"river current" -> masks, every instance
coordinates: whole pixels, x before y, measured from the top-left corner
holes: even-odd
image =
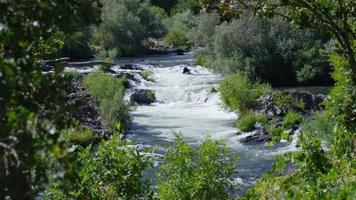
[[[160,153],[164,154],[166,148],[171,144],[174,139],[174,132],[181,132],[185,141],[194,146],[200,143],[207,137],[224,141],[228,146],[232,155],[238,156],[237,169],[238,173],[236,179],[241,185],[239,193],[243,191],[254,183],[257,178],[270,169],[274,161],[274,155],[287,151],[295,150],[295,143],[282,145],[278,147],[267,147],[264,145],[245,145],[240,143],[239,139],[247,135],[238,135],[235,123],[238,117],[235,113],[227,111],[222,108],[219,93],[215,93],[211,92],[212,88],[217,89],[222,76],[200,66],[196,66],[190,54],[186,54],[181,56],[171,55],[154,56],[137,59],[128,59],[117,61],[117,64],[137,64],[142,66],[153,72],[153,82],[143,80],[139,83],[136,83],[134,87],[138,89],[148,89],[154,91],[158,102],[148,106],[139,106],[131,112],[131,117],[133,122],[128,132],[128,138],[133,140],[141,145],[148,146],[154,146],[161,150]],[[184,66],[190,68],[191,74],[182,74]],[[151,170],[147,176],[154,179],[154,174],[155,170]]]

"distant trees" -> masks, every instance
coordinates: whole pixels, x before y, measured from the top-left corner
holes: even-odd
[[[165,13],[162,8],[155,7],[151,7],[148,0],[102,0],[103,8],[102,7],[101,25],[93,30],[93,44],[100,52],[101,57],[109,57],[109,52],[111,51],[112,56],[116,57],[121,56],[130,56],[139,54],[144,51],[142,43],[145,38],[152,37],[158,37],[163,35],[163,27],[161,23],[162,19],[165,18]]]
[[[198,60],[210,68],[223,73],[232,73],[238,71],[246,73],[251,80],[259,80],[270,83],[274,86],[290,86],[304,84],[331,84],[332,82],[329,74],[332,69],[326,60],[326,49],[328,37],[323,36],[315,30],[307,30],[301,31],[290,25],[287,22],[280,19],[267,20],[257,19],[250,15],[233,20],[220,24],[220,18],[216,13],[210,14],[202,14],[197,21],[197,27],[194,34],[194,42],[196,49],[196,53]]]

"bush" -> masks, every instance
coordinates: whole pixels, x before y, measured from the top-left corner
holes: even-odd
[[[164,36],[163,42],[168,45],[172,45],[178,47],[179,49],[186,50],[190,47],[191,43],[190,38],[190,31],[194,26],[195,28],[195,17],[192,13],[192,12],[188,10],[182,13],[179,13],[165,20],[164,21],[165,26],[168,31],[168,32],[165,37]]]
[[[232,198],[232,190],[234,186],[232,179],[235,169],[236,158],[229,156],[227,147],[219,141],[213,141],[208,138],[196,149],[192,148],[188,144],[184,142],[180,135],[177,135],[174,145],[168,148],[163,165],[160,167],[158,174],[158,197],[163,200],[180,199],[228,199]]]
[[[331,85],[332,81],[329,74],[332,68],[325,60],[326,46],[328,38],[314,30],[297,30],[287,22],[277,18],[269,20],[252,18],[252,16],[247,16],[227,22],[221,23],[217,14],[202,14],[197,20],[197,27],[193,32],[193,41],[196,48],[196,56],[208,56],[211,58],[206,60],[205,66],[222,73],[232,73],[240,71],[248,75],[251,80],[259,80],[269,83],[274,86],[290,86],[303,84],[312,85]]]
[[[273,94],[273,99],[274,103],[278,106],[287,105],[287,106],[292,105],[293,101],[293,97],[291,95],[285,94],[281,91],[274,91]]]
[[[93,44],[102,57],[106,57],[110,56],[115,58],[119,56],[131,56],[143,53],[145,49],[142,44],[144,40],[150,37],[160,37],[164,34],[162,21],[166,16],[164,11],[160,8],[151,6],[148,0],[101,0],[103,5],[101,19],[103,22],[97,27],[93,27]]]
[[[147,92],[147,96],[150,101],[151,102],[152,102],[156,101],[156,97],[154,92],[150,90],[148,91]]]
[[[283,119],[282,126],[287,129],[295,128],[294,127],[294,126],[300,124],[303,120],[303,116],[297,113],[293,112],[289,112]]]
[[[50,188],[44,194],[43,199],[144,199],[151,198],[153,193],[150,188],[148,180],[143,180],[143,171],[152,166],[149,158],[140,153],[130,142],[124,141],[120,135],[116,133],[109,139],[111,140],[103,141],[97,147],[95,153],[90,146],[82,150],[78,153],[79,159],[78,167],[80,168],[76,177],[70,182],[59,181],[52,184]]]
[[[272,146],[274,144],[279,144],[282,139],[286,140],[290,142],[292,139],[289,134],[286,133],[283,127],[276,127],[278,128],[273,128],[273,129],[268,131],[269,134],[272,138],[272,140],[268,145]]]
[[[224,105],[231,110],[235,111],[238,110],[243,114],[247,112],[254,104],[256,99],[261,96],[268,92],[270,87],[264,86],[258,83],[254,84],[251,83],[247,76],[240,73],[235,73],[237,74],[233,74],[225,76],[223,80],[221,81],[220,86],[221,98]]]
[[[263,125],[267,123],[268,119],[268,117],[264,114],[247,113],[241,117],[237,123],[237,127],[242,131],[245,132],[252,131],[255,127],[256,123],[259,123]]]
[[[96,71],[91,73],[91,74],[84,78],[84,85],[96,102],[98,103],[101,116],[102,117],[104,126],[109,129],[112,129],[114,122],[118,120],[122,125],[125,130],[130,121],[129,114],[129,107],[127,103],[123,99],[125,92],[125,88],[126,80],[124,77],[116,80],[113,76],[104,73],[100,71]]]
[[[150,71],[145,70],[147,71],[143,71],[139,73],[142,77],[143,78],[148,81],[153,81],[153,79],[151,78],[153,74],[153,73],[154,72]]]
[[[201,9],[202,8],[200,3],[199,0],[178,0],[176,5],[174,7],[172,11],[172,13],[173,15],[179,13],[189,10],[195,14],[198,14]]]
[[[74,129],[69,129],[62,131],[62,133],[61,133],[65,139],[71,143],[78,144],[85,146],[89,144],[92,144],[94,140],[94,133],[90,130],[86,129],[81,131]]]
[[[302,126],[301,133],[307,135],[314,135],[318,137],[325,144],[329,147],[332,143],[332,139],[334,135],[334,130],[336,123],[328,114],[327,112],[318,112],[313,114],[313,115],[310,119],[303,121]]]

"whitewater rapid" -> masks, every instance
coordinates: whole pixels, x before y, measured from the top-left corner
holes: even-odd
[[[270,169],[274,161],[275,155],[288,151],[292,151],[296,150],[296,138],[291,144],[285,143],[272,147],[268,147],[263,144],[255,145],[244,145],[239,142],[240,139],[247,136],[249,134],[237,135],[236,122],[238,118],[235,112],[230,112],[223,108],[220,98],[220,94],[217,92],[222,76],[207,69],[196,65],[190,53],[181,56],[175,55],[168,55],[154,56],[132,59],[124,59],[116,62],[117,65],[112,68],[114,71],[118,71],[129,73],[134,76],[137,81],[130,81],[131,89],[145,89],[152,90],[155,94],[157,101],[151,105],[139,105],[130,112],[132,122],[125,138],[134,141],[138,147],[155,147],[155,154],[164,154],[166,150],[173,142],[175,137],[174,133],[181,133],[185,141],[193,146],[195,146],[202,142],[205,138],[210,137],[214,139],[222,140],[230,149],[230,154],[238,157],[237,166],[238,175],[234,179],[242,185],[236,193],[242,193],[247,188],[254,184],[257,178]],[[137,70],[125,70],[120,67],[125,64],[132,64],[137,65],[141,68],[152,72],[152,81],[145,80],[139,75]],[[156,178],[155,173],[160,164],[157,160],[156,167],[146,172],[144,177],[152,179],[154,184]],[[87,74],[95,70],[91,68],[85,69],[78,69],[66,68],[67,71],[75,70],[80,73]],[[191,74],[182,74],[184,68],[189,68]]]
[[[274,161],[275,154],[295,149],[295,141],[291,144],[279,145],[279,147],[267,147],[264,145],[243,145],[238,140],[247,135],[237,135],[236,122],[238,117],[235,112],[230,112],[224,109],[221,103],[220,94],[215,92],[219,87],[219,83],[222,78],[222,76],[198,65],[195,65],[190,53],[182,56],[172,55],[155,56],[137,59],[120,60],[116,64],[136,64],[154,73],[151,78],[155,81],[147,81],[141,78],[139,83],[131,82],[135,89],[148,89],[153,91],[156,95],[157,101],[151,105],[139,105],[131,112],[132,124],[129,129],[127,137],[144,146],[156,146],[160,153],[164,154],[166,148],[171,145],[174,139],[174,132],[181,133],[185,141],[194,146],[200,143],[208,136],[212,138],[221,140],[228,145],[231,154],[239,158],[237,165],[238,174],[236,180],[242,184],[240,192],[244,191],[248,187],[252,185],[258,177],[271,168]],[[190,68],[191,74],[182,74],[184,67]],[[149,172],[149,177],[154,179],[155,170]]]

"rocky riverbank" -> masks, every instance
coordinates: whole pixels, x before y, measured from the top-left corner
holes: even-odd
[[[286,123],[286,117],[289,113],[293,113],[294,116],[300,116],[304,118],[308,118],[312,112],[320,110],[324,108],[323,102],[327,96],[322,94],[315,95],[308,92],[296,90],[287,90],[285,91],[275,91],[261,97],[257,100],[253,108],[252,112],[258,115],[262,115],[268,117],[264,124],[256,123],[254,129],[248,132],[246,137],[240,139],[240,142],[246,144],[263,144],[272,140],[272,136],[278,130],[286,135],[292,136],[299,133],[300,129],[300,124],[299,122],[285,128],[282,123]],[[245,133],[241,132],[239,134],[247,134]]]

